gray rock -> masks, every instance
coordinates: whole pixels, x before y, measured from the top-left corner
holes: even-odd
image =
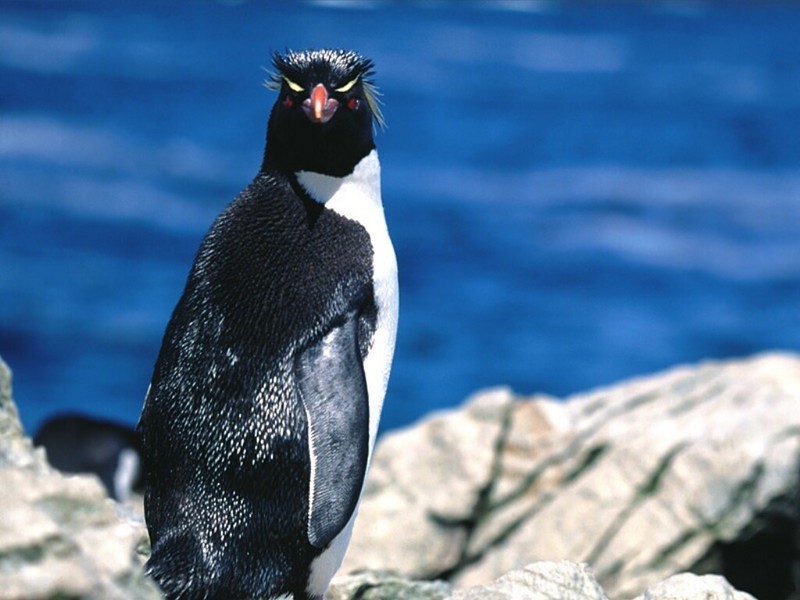
[[[705,600],[756,600],[749,594],[735,590],[723,577],[711,575],[699,576],[687,573],[683,573],[671,577],[664,581],[651,586],[640,596],[635,600],[683,600],[689,598],[701,598]]]
[[[9,467],[22,467],[37,471],[46,469],[46,461],[42,453],[38,451],[33,451],[30,440],[25,436],[16,406],[13,401],[12,394],[12,374],[5,362],[0,357],[0,468]]]
[[[388,572],[367,572],[335,579],[325,600],[609,600],[588,566],[568,561],[534,563],[508,573],[488,584],[454,592],[446,582],[411,581]],[[674,576],[649,588],[636,600],[755,600],[752,596],[735,590],[724,578],[717,576],[698,576],[686,573]]]
[[[667,533],[681,532],[700,515],[717,538],[748,521],[748,515],[781,511],[784,516],[796,516],[785,479],[796,477],[796,438],[800,430],[782,405],[800,394],[798,360],[774,355],[747,363],[686,369],[577,398],[570,407],[545,399],[519,401],[504,389],[474,397],[463,411],[437,415],[416,429],[388,436],[379,448],[357,530],[374,526],[372,542],[384,541],[368,549],[374,559],[397,561],[394,570],[410,564],[424,573],[451,577],[462,586],[457,590],[447,581],[422,581],[383,571],[337,576],[326,600],[609,600],[589,566],[564,560],[515,566],[497,577],[488,572],[538,553],[547,558],[542,542],[554,545],[551,554],[578,551],[593,540],[599,564],[614,550],[622,557],[637,542],[642,553],[651,553],[664,542],[651,530],[633,531],[634,542],[617,539],[641,510]],[[25,436],[11,397],[10,372],[0,359],[0,600],[75,598],[124,600],[161,598],[157,588],[141,571],[149,547],[142,519],[108,499],[98,479],[87,476],[63,476],[48,466],[44,456]],[[638,600],[751,599],[719,577],[698,577],[686,574],[651,585]],[[629,425],[625,419],[671,393],[682,400],[662,409],[662,420],[654,425],[643,413]],[[750,486],[733,486],[722,475],[749,472],[746,465],[734,464],[744,451],[759,466]],[[683,444],[664,465],[656,459],[668,445],[655,434],[663,428]],[[703,410],[704,398],[734,394],[725,415]],[[685,433],[692,428],[680,416],[694,413],[715,426],[695,430],[694,453]],[[773,412],[769,419],[781,424],[766,430],[749,406],[754,397]],[[621,574],[638,581],[645,579],[622,563],[609,581],[619,589],[630,590]],[[348,561],[366,562],[363,530]],[[562,493],[574,511],[550,512],[563,501],[555,496]],[[632,499],[616,488],[626,482],[637,491]],[[610,521],[602,510],[614,505],[618,516]],[[562,530],[575,538],[560,541],[554,532]],[[736,455],[717,466],[718,453]],[[713,492],[703,491],[704,477],[713,483]],[[749,418],[752,431],[734,425]],[[464,583],[483,572],[485,582]],[[727,517],[722,523],[711,521],[708,515]],[[527,529],[543,512],[548,518]],[[611,461],[604,477],[599,476],[606,461]],[[588,504],[582,508],[575,498],[583,496]],[[673,491],[671,496],[657,496],[664,489]],[[779,469],[781,451],[787,467]],[[759,528],[749,521],[751,533]]]
[[[107,497],[98,479],[87,476],[64,476],[49,467],[42,452],[33,448],[29,439],[25,437],[11,394],[10,371],[0,359],[0,600],[71,598],[129,600],[157,599],[161,597],[154,583],[144,576],[142,570],[143,557],[137,553],[137,546],[146,546],[146,532],[141,521],[124,517],[119,507]]]
[[[441,581],[413,581],[396,575],[390,572],[364,572],[352,575],[340,576],[334,579],[328,592],[325,596],[326,600],[446,600],[450,598],[452,593],[452,588],[448,583]]]
[[[588,563],[611,598],[632,598],[654,583],[681,571],[725,573],[732,549],[743,550],[747,568],[759,569],[756,549],[747,557],[747,543],[761,535],[791,535],[798,528],[798,475],[800,471],[800,358],[776,353],[747,360],[684,367],[557,402],[546,398],[517,398],[503,388],[474,396],[462,409],[437,414],[408,429],[386,435],[377,447],[344,570],[389,568],[415,579],[448,579],[461,589],[483,584],[533,561],[570,560]],[[782,572],[765,578],[791,577],[791,558]]]
[[[451,600],[608,600],[608,599],[587,565],[563,561],[559,562],[538,562],[508,573],[487,586],[478,586],[454,594]]]

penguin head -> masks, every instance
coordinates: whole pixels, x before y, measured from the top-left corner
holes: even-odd
[[[375,147],[373,136],[373,123],[383,126],[377,91],[372,80],[373,70],[372,61],[352,51],[338,50],[311,50],[299,52],[275,53],[273,59],[274,72],[266,87],[279,91],[270,115],[263,168],[272,167],[287,173],[310,171],[338,177],[350,174],[357,163]]]

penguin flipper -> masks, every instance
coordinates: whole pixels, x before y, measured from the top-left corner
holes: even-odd
[[[358,315],[352,312],[318,342],[299,355],[295,363],[295,373],[299,391],[307,415],[311,464],[311,479],[309,493],[308,537],[311,544],[319,548],[325,548],[345,526],[356,508],[364,480],[368,457],[369,431],[369,406],[366,382],[358,341]]]

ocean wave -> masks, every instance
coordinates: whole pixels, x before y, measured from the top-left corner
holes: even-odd
[[[693,169],[685,168],[648,169],[617,165],[562,168],[520,173],[498,173],[459,168],[437,168],[393,169],[386,186],[386,198],[400,197],[418,222],[436,198],[437,211],[446,206],[462,215],[470,213],[472,225],[513,255],[534,252],[538,232],[545,236],[550,252],[605,252],[643,266],[704,271],[735,280],[800,276],[800,241],[795,232],[800,219],[800,173],[793,171],[751,171],[726,168]]]
[[[46,27],[41,24],[35,25],[6,17],[5,23],[0,23],[0,65],[21,69],[45,72],[64,72],[72,69],[82,60],[97,50],[98,44],[97,31],[88,20],[73,18],[63,20],[54,26]]]

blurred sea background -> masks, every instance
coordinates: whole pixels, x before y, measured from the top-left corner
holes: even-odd
[[[397,352],[382,424],[384,430],[406,425],[431,410],[457,405],[473,390],[502,383],[519,392],[562,396],[693,360],[742,356],[773,349],[800,349],[800,5],[767,3],[648,2],[615,4],[528,1],[440,2],[281,2],[2,0],[0,4],[0,353],[14,371],[14,390],[24,423],[32,433],[48,415],[74,410],[135,425],[168,317],[180,293],[199,241],[217,213],[252,179],[261,161],[267,116],[275,95],[262,87],[273,50],[329,46],[356,49],[375,60],[388,128],[378,134],[385,208],[401,271],[401,315]]]

